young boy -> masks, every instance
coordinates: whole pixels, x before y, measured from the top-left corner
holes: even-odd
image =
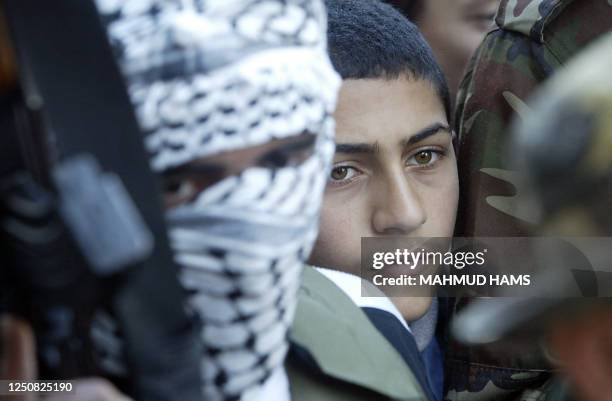
[[[343,79],[336,111],[336,151],[323,202],[320,231],[310,262],[314,265],[357,275],[360,271],[361,237],[399,236],[416,237],[452,237],[458,200],[458,184],[456,160],[453,145],[453,134],[449,125],[449,94],[443,75],[429,47],[415,26],[391,6],[377,1],[357,0],[328,0],[328,42],[330,58]],[[442,371],[440,354],[433,338],[437,313],[437,302],[430,297],[400,297],[391,299],[410,327],[422,356],[432,389],[437,399],[441,398]],[[327,275],[338,283],[338,274]]]

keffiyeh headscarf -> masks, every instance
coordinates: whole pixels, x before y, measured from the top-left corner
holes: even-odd
[[[202,360],[203,387],[205,400],[262,399],[261,391],[281,372],[288,345],[287,334],[293,318],[302,265],[310,252],[317,234],[317,219],[328,168],[333,152],[333,122],[330,116],[334,108],[339,80],[326,55],[325,10],[320,0],[298,0],[97,0],[98,7],[105,22],[150,152],[152,169],[161,172],[205,156],[247,148],[273,140],[309,133],[316,135],[315,150],[303,163],[274,169],[254,166],[225,179],[202,191],[194,201],[167,212],[169,233],[176,260],[181,268],[180,279],[190,294],[190,302],[203,321],[201,336],[205,351]]]

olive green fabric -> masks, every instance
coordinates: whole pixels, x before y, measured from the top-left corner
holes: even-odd
[[[461,196],[456,234],[460,236],[489,237],[524,236],[533,233],[537,220],[530,209],[516,207],[517,202],[526,193],[516,172],[508,169],[507,158],[509,145],[515,138],[515,133],[509,129],[510,122],[517,118],[524,118],[529,112],[528,99],[540,86],[576,56],[579,52],[612,29],[612,0],[501,0],[494,28],[488,33],[468,67],[458,95],[454,125],[460,141],[458,161],[459,165]],[[512,353],[498,346],[465,347],[453,342],[449,335],[446,351],[446,399],[455,401],[464,400],[542,400],[550,395],[546,384],[551,378],[551,368],[535,343],[532,352]],[[446,322],[451,320],[470,300],[462,297],[444,312]],[[550,156],[557,155],[560,149],[551,147]]]
[[[292,343],[308,351],[322,371],[316,372],[294,363],[289,359],[287,366],[293,401],[315,400],[319,401],[336,400],[425,400],[426,398],[416,379],[400,355],[386,339],[379,333],[359,307],[352,302],[335,284],[313,268],[307,267],[304,271],[296,315],[290,335]]]
[[[537,88],[585,47],[612,29],[612,0],[502,0],[497,14],[495,27],[488,33],[467,69],[458,94],[455,116],[455,127],[460,142],[458,159],[461,187],[460,205],[456,232],[460,236],[522,236],[530,232],[532,222],[531,216],[516,214],[519,210],[513,206],[513,201],[521,192],[514,172],[509,171],[505,158],[508,143],[513,138],[508,128],[512,119],[525,114],[527,99]]]

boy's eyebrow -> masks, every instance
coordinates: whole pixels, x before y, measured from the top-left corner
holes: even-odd
[[[422,141],[428,137],[436,134],[442,130],[451,134],[451,129],[449,125],[440,122],[436,122],[420,130],[409,138],[402,141],[403,146],[407,146]],[[371,144],[367,143],[336,143],[336,153],[353,154],[373,154],[378,152],[379,147],[378,143]]]
[[[336,153],[353,154],[357,154],[361,153],[366,154],[375,154],[378,150],[378,143],[373,144],[363,143],[337,143],[336,146]]]
[[[404,146],[412,145],[425,139],[430,136],[434,135],[441,131],[444,131],[450,134],[452,133],[451,129],[449,125],[438,122],[436,122],[420,130],[409,138],[402,141]]]

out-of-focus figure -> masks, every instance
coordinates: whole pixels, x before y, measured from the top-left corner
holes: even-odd
[[[319,209],[325,181],[325,175],[333,150],[333,111],[339,80],[326,54],[325,11],[322,1],[292,1],[256,0],[241,2],[220,0],[176,1],[96,1],[105,23],[151,156],[151,168],[163,178],[169,236],[182,283],[189,294],[189,303],[201,320],[203,396],[207,400],[290,400],[289,387],[283,363],[289,346],[288,333],[294,317],[303,264],[316,237]],[[122,371],[109,346],[107,367]],[[100,344],[114,340],[109,335]]]
[[[514,143],[509,152],[518,163],[519,174],[526,179],[529,196],[519,199],[519,206],[538,209],[537,234],[548,236],[609,238],[612,234],[612,220],[609,212],[612,201],[612,78],[612,34],[607,34],[573,60],[539,90],[512,131]],[[458,319],[455,326],[457,335],[473,344],[486,343],[492,339],[544,344],[549,358],[567,380],[552,379],[542,388],[547,400],[610,401],[612,397],[612,301],[608,298],[564,298],[558,298],[485,300],[474,303]],[[612,262],[609,246],[590,246],[587,255],[603,267],[609,267]],[[550,262],[556,255],[546,254],[535,262],[541,263],[553,279],[549,286],[566,287],[562,277],[552,274],[557,266]],[[610,271],[594,271],[598,286],[609,284]],[[501,331],[494,328],[501,316],[512,322]],[[529,309],[541,311],[535,314],[525,312]]]
[[[476,56],[470,65],[461,86],[456,105],[455,126],[460,141],[459,162],[461,191],[460,206],[456,234],[464,236],[510,236],[524,234],[530,217],[513,215],[509,202],[516,193],[511,172],[504,170],[502,157],[508,137],[507,127],[512,118],[523,111],[523,103],[535,88],[588,44],[612,28],[612,4],[606,0],[542,0],[520,1],[503,0],[496,18],[496,28],[487,35]]]
[[[521,191],[514,172],[507,169],[503,161],[509,136],[508,125],[512,118],[525,112],[524,101],[536,88],[588,44],[612,28],[612,4],[606,0],[538,0],[524,1],[502,0],[496,18],[496,27],[488,33],[469,66],[458,95],[456,107],[455,126],[460,141],[459,153],[460,201],[456,235],[469,237],[502,236],[525,236],[532,226],[534,216],[528,210],[515,208],[515,198],[520,197]],[[500,349],[475,347],[465,348],[450,340],[447,351],[447,399],[497,399],[501,396],[519,395],[525,389],[536,389],[548,379],[550,367],[543,356],[534,351],[503,357]],[[469,300],[461,299],[447,309],[448,320]]]
[[[416,23],[431,47],[446,77],[451,95],[452,102],[454,103],[458,88],[466,66],[487,32],[491,29],[498,5],[500,0],[389,0],[388,2],[402,10],[407,17]]]
[[[16,382],[40,380],[40,368],[37,362],[37,347],[31,323],[24,318],[15,314],[13,310],[5,310],[7,299],[13,294],[6,294],[18,290],[14,288],[7,288],[3,286],[0,290],[0,380],[11,380]],[[0,4],[0,51],[0,101],[1,113],[3,118],[19,85],[19,80],[14,50],[10,40],[4,8],[4,4]],[[129,401],[129,398],[122,394],[107,380],[97,377],[73,379],[73,392],[58,393],[43,398],[47,401]],[[33,401],[42,399],[42,395],[32,392],[21,392],[11,395],[1,394],[0,398],[7,401]],[[9,270],[10,260],[4,248],[6,244],[2,243],[0,247],[0,268]],[[1,280],[5,279],[5,270],[0,272]],[[7,174],[6,166],[2,166],[1,173]],[[4,216],[0,216],[0,223],[5,223]],[[2,119],[2,128],[6,129],[5,121]],[[0,199],[1,205],[5,199]],[[0,134],[7,135],[6,131]]]

